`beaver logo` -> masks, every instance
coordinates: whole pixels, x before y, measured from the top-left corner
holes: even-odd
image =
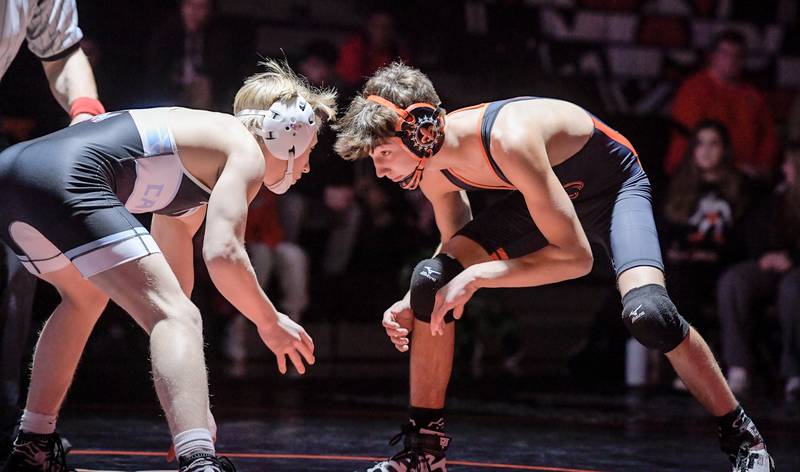
[[[563,185],[564,189],[571,200],[577,199],[585,184],[583,181],[573,181],[575,182],[570,182]]]

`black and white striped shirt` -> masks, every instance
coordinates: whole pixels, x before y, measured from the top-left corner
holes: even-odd
[[[78,45],[83,35],[78,25],[76,0],[0,0],[0,78],[4,75],[17,53],[23,41],[27,39],[29,50],[43,60],[53,60],[61,58]]]

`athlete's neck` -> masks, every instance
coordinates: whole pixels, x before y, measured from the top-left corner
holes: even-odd
[[[480,162],[472,163],[475,157],[480,158],[481,144],[480,136],[476,133],[479,128],[476,121],[482,117],[480,113],[463,112],[447,116],[444,144],[437,154],[431,159],[427,166],[437,170],[446,169],[454,169],[471,168]]]

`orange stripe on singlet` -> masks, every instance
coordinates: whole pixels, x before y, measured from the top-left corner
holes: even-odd
[[[607,125],[595,117],[596,116],[591,115],[592,120],[596,129],[597,129],[613,140],[618,142],[631,150],[638,160],[638,153],[630,142],[627,138],[617,131],[611,128]]]
[[[489,190],[512,190],[516,187],[505,185],[497,186],[477,183],[461,176],[451,168],[446,169],[458,179],[471,186]],[[483,120],[484,114],[489,103],[483,103],[475,105],[461,108],[449,113],[451,115],[461,112],[482,108],[476,127],[476,135],[480,141],[481,140]],[[480,148],[485,161],[489,168],[493,169],[487,151],[481,142]]]
[[[499,248],[491,254],[491,258],[494,260],[508,260],[509,258],[508,254],[506,252],[503,248]]]
[[[470,180],[462,176],[455,172],[452,168],[446,169],[456,178],[471,186],[483,189],[492,190],[514,190],[515,187],[503,185],[499,186],[494,186],[485,184],[481,184]]]

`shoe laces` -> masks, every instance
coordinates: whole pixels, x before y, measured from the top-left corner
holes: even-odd
[[[390,458],[390,461],[402,462],[407,463],[408,469],[420,472],[431,472],[430,464],[427,459],[425,451],[421,448],[405,448]],[[396,444],[407,435],[417,431],[411,424],[407,424],[402,427],[401,432],[397,434],[388,442],[391,447]],[[419,460],[422,456],[422,461]]]
[[[69,472],[66,462],[66,453],[59,435],[57,433],[53,433],[44,438],[32,438],[28,441],[36,451],[41,451],[45,453],[44,464],[38,464],[44,466],[46,472]],[[32,463],[36,460],[30,455],[28,450],[16,449],[22,454]]]
[[[206,466],[218,466],[222,472],[236,472],[235,466],[233,464],[226,456],[217,456],[206,455],[197,457],[189,463],[184,472],[202,471]]]

